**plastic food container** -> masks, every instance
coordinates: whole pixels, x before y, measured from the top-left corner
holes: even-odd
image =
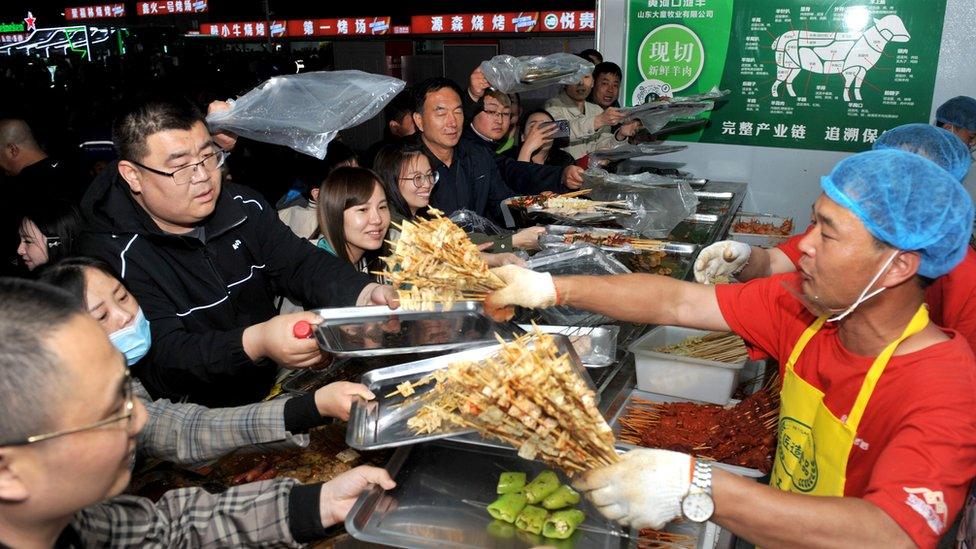
[[[706,335],[708,331],[672,326],[658,326],[631,344],[628,349],[634,354],[636,363],[637,387],[644,391],[722,405],[726,405],[738,385],[740,376],[747,360],[733,364],[665,353],[655,352],[654,349],[664,346],[677,344],[688,338]]]
[[[770,223],[779,226],[787,220],[787,218],[770,214],[739,214],[733,220],[729,234],[729,239],[741,242],[754,246],[767,248],[776,246],[788,239],[793,235],[771,235],[751,233],[737,232],[734,229],[737,223],[754,220],[764,223]]]

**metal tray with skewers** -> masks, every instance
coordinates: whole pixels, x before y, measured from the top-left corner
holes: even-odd
[[[422,394],[432,389],[436,381],[433,372],[447,368],[452,363],[485,359],[495,354],[502,348],[497,344],[374,370],[362,375],[361,382],[376,395],[376,399],[369,401],[359,399],[353,402],[347,430],[347,444],[358,450],[371,450],[394,447],[474,433],[474,430],[455,426],[444,426],[435,433],[419,434],[407,425],[408,420],[414,416],[425,403],[418,398],[404,399],[402,388],[407,384],[411,387],[406,392],[413,394]],[[571,364],[590,389],[595,389],[568,337],[560,335],[553,335],[556,345],[560,352],[568,355]],[[501,446],[493,442],[487,446]]]
[[[577,243],[583,242],[594,245],[607,252],[614,253],[629,253],[654,252],[673,253],[687,255],[695,252],[694,245],[677,242],[642,238],[638,236],[633,236],[625,230],[594,228],[566,227],[555,225],[550,225],[547,233],[539,237],[540,246],[544,249],[565,249]]]
[[[508,198],[502,202],[503,209],[521,211],[531,218],[541,216],[564,222],[589,224],[610,221],[622,216],[634,215],[626,201],[598,201],[582,198],[593,189],[582,190],[558,195],[552,193]]]
[[[617,447],[631,449],[641,447],[635,444],[620,440],[621,431],[625,428],[620,422],[634,406],[638,407],[648,403],[692,403],[711,406],[708,404],[693,400],[647,392],[634,388],[631,392],[621,392],[607,409],[605,415],[618,440]],[[757,479],[763,477],[764,473],[759,470],[726,463],[716,462],[716,465],[730,472],[743,476]],[[730,401],[729,407],[735,404],[739,401]]]
[[[357,307],[322,309],[315,311],[325,320],[315,327],[315,336],[320,347],[325,351],[340,357],[365,357],[447,351],[489,345],[495,342],[495,333],[509,335],[513,334],[512,328],[494,321],[484,314],[482,303],[473,301],[462,301],[449,304],[431,304],[432,311],[391,310],[385,306]]]

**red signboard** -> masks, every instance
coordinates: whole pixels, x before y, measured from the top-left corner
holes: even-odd
[[[382,35],[391,33],[390,17],[368,17],[364,18],[315,19],[293,20],[287,20],[287,32],[289,37],[349,36]]]
[[[138,2],[136,5],[136,13],[140,16],[166,15],[192,13],[202,13],[208,11],[208,0],[169,0],[167,1],[160,1]]]
[[[582,31],[595,31],[595,11],[570,10],[566,11],[487,13],[449,14],[412,16],[411,32],[415,34],[465,34],[498,33],[553,32]]]
[[[262,21],[254,21],[252,22],[241,22],[205,23],[200,25],[200,35],[239,40],[288,37],[286,21],[273,21],[269,23]]]
[[[112,3],[110,4],[105,4],[65,8],[64,13],[67,20],[95,19],[108,18],[120,18],[125,16],[125,3]]]
[[[273,37],[303,38],[380,35],[431,34],[531,33],[550,32],[593,32],[595,28],[595,12],[591,10],[560,11],[456,14],[412,16],[411,25],[391,26],[391,17],[332,18],[292,20],[272,22],[270,29],[265,22],[244,22],[206,23],[200,25],[199,35],[238,40]],[[143,12],[145,5],[180,3],[175,2],[139,2],[138,9],[140,15],[152,15]],[[205,10],[207,0],[192,0],[193,4],[202,3]],[[175,12],[159,11],[159,14]]]

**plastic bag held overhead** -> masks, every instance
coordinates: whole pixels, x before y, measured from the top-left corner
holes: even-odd
[[[525,56],[517,58],[509,55],[499,55],[483,62],[480,67],[485,77],[493,88],[504,93],[512,93],[541,88],[555,84],[574,84],[593,71],[594,65],[585,59],[569,53],[556,53],[545,56]]]
[[[207,121],[212,131],[226,131],[258,141],[282,145],[324,160],[328,144],[340,130],[353,127],[377,115],[388,102],[405,87],[405,82],[395,78],[352,70],[347,71],[315,72],[273,77],[231,103],[231,109],[207,115]]]

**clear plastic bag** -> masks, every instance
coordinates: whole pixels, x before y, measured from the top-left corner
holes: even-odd
[[[622,108],[623,113],[632,119],[637,119],[641,121],[646,131],[653,134],[664,128],[670,122],[675,119],[691,117],[714,108],[715,101],[729,94],[728,90],[714,90],[707,93],[681,97],[667,98],[632,107]]]
[[[478,233],[491,236],[506,235],[511,233],[485,217],[481,216],[470,210],[464,209],[455,211],[448,218],[467,233]]]
[[[631,272],[622,263],[593,245],[585,243],[578,243],[569,248],[542,250],[526,262],[526,267],[537,272],[548,272],[554,275],[599,275],[626,274]],[[594,326],[614,322],[606,316],[566,306],[555,306],[538,312],[550,324],[569,326]]]
[[[555,84],[571,84],[579,82],[581,78],[593,72],[594,64],[573,54],[559,52],[545,56],[525,56],[517,58],[509,55],[499,55],[481,63],[481,69],[492,88],[505,93],[519,92],[546,87]]]
[[[607,149],[603,149],[592,151],[589,155],[591,159],[596,160],[618,161],[643,156],[651,156],[660,155],[683,150],[688,146],[682,145],[669,144],[661,142],[651,142],[653,143],[635,144],[629,144]]]
[[[258,141],[287,146],[295,150],[321,159],[325,157],[328,144],[340,130],[355,126],[377,115],[390,100],[405,87],[405,82],[395,78],[352,70],[347,71],[315,72],[273,77],[231,103],[231,109],[208,115],[207,121],[212,131],[227,131]]]
[[[627,176],[607,174],[602,177],[596,177],[594,171],[588,176],[584,173],[584,182],[594,190],[587,196],[595,200],[608,201],[624,201],[633,214],[617,217],[617,222],[623,227],[638,233],[648,238],[664,238],[683,220],[696,212],[698,200],[687,180],[673,179],[646,173]]]
[[[612,174],[601,168],[590,167],[582,173],[584,187],[597,187],[603,185],[616,185],[638,187],[642,187],[668,185],[672,185],[686,178],[672,177],[645,172],[641,173],[628,175]]]

